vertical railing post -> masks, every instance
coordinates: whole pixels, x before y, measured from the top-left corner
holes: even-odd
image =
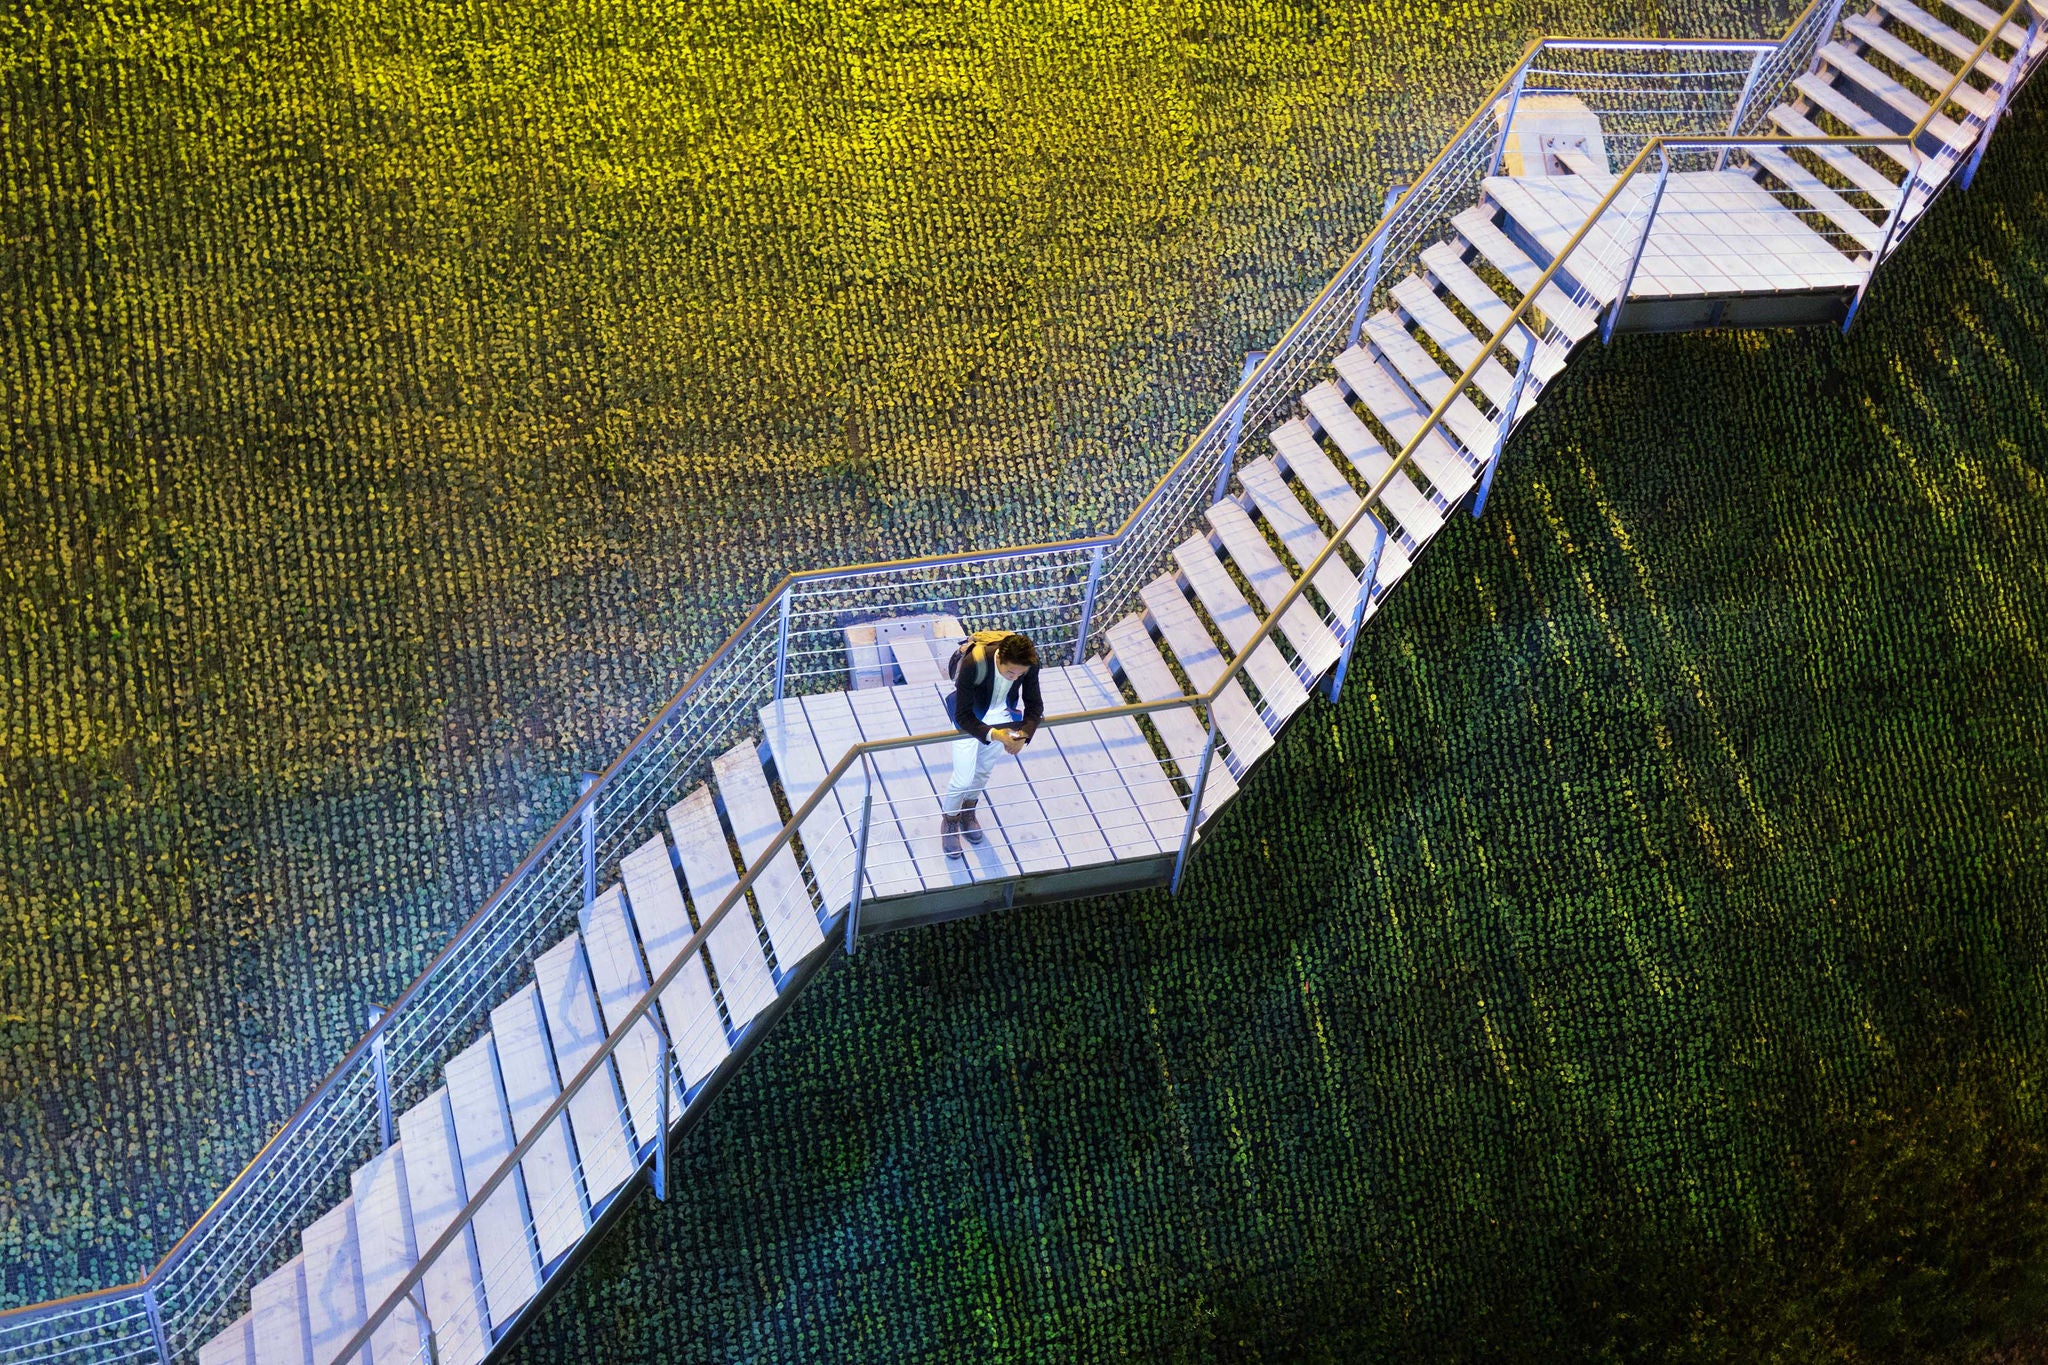
[[[785,696],[788,645],[792,607],[793,585],[786,585],[782,594],[779,611],[776,664],[774,677],[773,700],[780,702]]]
[[[859,912],[862,896],[867,849],[872,816],[874,778],[870,768],[868,756],[865,752],[861,755],[864,784],[860,827],[856,844],[851,893],[846,918],[845,949],[849,956],[856,952]]]
[[[1610,344],[1612,335],[1631,288],[1639,263],[1647,244],[1668,178],[1669,170],[1669,157],[1666,149],[1659,146],[1660,170],[1650,201],[1649,211],[1617,293],[1602,329],[1602,344]]]
[[[1346,346],[1357,346],[1364,320],[1368,315],[1382,269],[1386,244],[1392,229],[1386,222],[1406,188],[1402,182],[1395,182],[1387,191],[1383,203],[1382,224],[1376,234],[1348,333]]]
[[[1244,386],[1268,353],[1261,351],[1247,352],[1242,370],[1237,394],[1233,400],[1233,410],[1218,474],[1211,499],[1212,504],[1223,501],[1227,494],[1229,482],[1234,470],[1235,458],[1241,434],[1246,404],[1250,395],[1244,391]]]
[[[1768,53],[1760,51],[1754,56],[1728,125],[1727,132],[1728,137],[1739,136],[1740,126],[1757,83]],[[1717,155],[1714,168],[1718,172],[1724,168],[1729,149],[1724,146]]]
[[[153,1344],[161,1365],[173,1365],[173,1358],[170,1351],[154,1286],[145,1282],[142,1295],[143,1305]]]
[[[1208,709],[1208,735],[1190,796],[1190,802],[1179,849],[1176,856],[1170,887],[1170,894],[1177,894],[1191,847],[1193,835],[1198,822],[1207,774],[1214,759],[1217,742],[1217,730],[1214,706],[1212,702]]]
[[[1104,561],[1105,546],[1098,544],[1092,552],[1079,619],[1073,662],[1076,667],[1085,663],[1087,642],[1090,630],[1095,599]]]
[[[2009,65],[2006,77],[2000,84],[1994,107],[1981,132],[1962,175],[1961,184],[1966,191],[1970,186],[1992,136],[2017,85],[2041,26],[2041,13],[2030,8],[2031,17],[2022,43]]]
[[[1920,166],[1925,157],[1916,150],[1914,160],[1906,180],[1899,186],[1899,197],[1887,219],[1884,233],[1879,247],[1872,255],[1870,269],[1858,285],[1842,325],[1842,331],[1846,334],[1852,324],[1877,269],[1882,263],[1901,224],[1917,180]]]
[[[1515,75],[1509,91],[1508,100],[1495,148],[1489,161],[1485,176],[1491,177],[1499,173],[1503,164],[1508,139],[1512,131],[1515,116],[1524,85],[1528,68],[1528,62],[1524,62]],[[1525,165],[1524,174],[1528,173]]]
[[[1366,516],[1372,523],[1375,534],[1373,546],[1363,565],[1358,593],[1355,598],[1346,636],[1340,656],[1332,671],[1326,689],[1326,697],[1332,705],[1338,703],[1355,646],[1362,631],[1366,611],[1376,587],[1377,571],[1388,535],[1384,520],[1369,511]]]
[[[1482,516],[1492,482],[1506,443],[1517,417],[1526,385],[1532,373],[1537,345],[1536,334],[1530,331],[1515,379],[1511,388],[1506,409],[1500,421],[1492,451],[1484,468],[1473,496],[1471,515],[1476,520]]]
[[[393,1123],[389,1089],[385,1035],[380,1031],[372,1040],[370,1052],[378,1111],[380,1147],[388,1150],[393,1140]],[[385,1013],[383,1007],[371,1006],[367,1013],[367,1025],[374,1029]]]
[[[670,1104],[672,1051],[665,1037],[662,1041],[661,1062],[659,1073],[658,1122],[655,1137],[656,1147],[652,1171],[652,1185],[654,1196],[661,1201],[666,1201],[668,1187],[667,1170],[670,1123]]]
[[[587,910],[594,904],[597,890],[596,839],[596,801],[585,804],[579,821],[580,827],[582,870],[582,905]],[[587,795],[600,779],[600,774],[585,771],[580,777],[579,796]]]
[[[1820,62],[1820,49],[1826,45],[1839,22],[1841,13],[1844,6],[1844,0],[1830,0],[1820,29],[1813,46],[1813,55],[1809,64],[1809,69],[1818,69]]]

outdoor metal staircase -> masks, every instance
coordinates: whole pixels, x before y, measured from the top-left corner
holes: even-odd
[[[1480,515],[1509,433],[1581,343],[1620,331],[1850,320],[1875,270],[1949,182],[1967,183],[2002,110],[2045,47],[2038,10],[1884,0],[1863,16],[1810,8],[1778,44],[1537,42],[1114,537],[789,578],[586,795],[145,1282],[0,1316],[0,1361],[199,1360],[205,1365],[439,1362],[472,1365],[512,1338],[647,1177],[666,1196],[666,1151],[839,944],[853,952],[861,934],[1027,902],[1179,881],[1205,823],[1236,794],[1312,691],[1338,696],[1362,627],[1458,510]],[[936,611],[1028,631],[1056,659],[1041,673],[1049,720],[1016,764],[999,764],[986,808],[987,841],[956,860],[939,848],[936,806],[950,767],[943,640],[895,639],[884,686],[849,688],[839,634],[849,622]]]

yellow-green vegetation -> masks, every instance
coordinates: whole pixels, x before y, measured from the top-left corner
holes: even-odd
[[[0,649],[0,1303],[125,1280],[163,1251],[568,801],[574,771],[603,762],[784,569],[1087,532],[1114,524],[1372,222],[1386,183],[1417,170],[1535,31],[1775,34],[1787,12],[1753,4],[1074,7],[296,4],[230,9],[149,1],[113,8],[27,3],[0,15],[5,586]],[[802,1001],[678,1157],[672,1204],[635,1210],[519,1349],[530,1360],[1631,1355],[1891,1359],[1968,1353],[2032,1310],[2042,1208],[2043,597],[2048,218],[2037,91],[1995,145],[1976,191],[1937,213],[1872,297],[1856,334],[1630,339],[1573,367],[1514,446],[1486,523],[1450,533],[1378,622],[1340,710],[1303,719],[1201,856],[1190,891],[1005,915],[875,942]]]

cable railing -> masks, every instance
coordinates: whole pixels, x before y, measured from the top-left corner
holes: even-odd
[[[760,734],[770,709],[844,684],[847,625],[886,614],[1003,622],[1034,636],[1049,662],[1078,661],[1230,483],[1245,443],[1294,402],[1335,352],[1357,343],[1364,320],[1498,172],[1517,100],[1563,94],[1594,107],[1628,157],[1580,225],[1407,438],[1386,432],[1390,451],[1353,509],[1209,685],[1177,698],[1047,715],[1051,729],[1188,709],[1202,721],[1206,746],[1165,766],[1179,825],[1170,884],[1179,887],[1218,761],[1240,778],[1286,713],[1246,668],[1261,649],[1276,652],[1304,688],[1320,681],[1281,628],[1305,610],[1342,644],[1327,685],[1334,696],[1375,598],[1376,560],[1389,543],[1415,552],[1429,536],[1413,505],[1392,496],[1408,483],[1438,494],[1422,458],[1450,433],[1475,452],[1479,503],[1528,392],[1603,318],[1608,332],[1632,295],[1670,175],[1707,166],[1774,173],[1759,157],[1792,158],[1813,184],[1779,178],[1769,192],[1808,218],[1845,259],[1869,258],[1855,294],[1967,156],[1964,180],[2030,60],[2040,21],[2032,16],[1990,109],[1964,112],[1976,148],[1922,150],[1927,126],[2024,5],[2015,0],[1916,128],[1892,138],[1743,138],[1821,48],[1837,10],[1812,4],[1777,44],[1536,41],[1114,534],[1103,538],[791,575],[737,629],[564,816],[164,1259],[141,1282],[0,1315],[0,1362],[182,1360],[224,1325],[251,1282],[289,1256],[292,1236],[390,1136],[392,1112],[419,1100],[548,949],[589,910],[599,878],[648,837],[667,805],[724,750]],[[718,982],[703,981],[703,948],[733,915],[749,916],[766,959],[784,973],[764,925],[771,914],[814,914],[830,940],[854,943],[862,900],[893,878],[865,836],[875,820],[913,818],[876,769],[882,755],[921,747],[928,771],[942,770],[950,729],[850,746],[636,1000],[604,1014],[605,1038],[451,1217],[335,1356],[352,1352],[434,1299],[435,1266],[482,1243],[476,1221],[573,1105],[608,1084],[635,1144],[633,1169],[664,1185],[666,1135],[746,1051],[763,1020],[733,1030]],[[609,1191],[551,1188],[530,1217],[587,1223],[630,1182]],[[784,850],[796,856],[804,902],[763,903],[762,872]],[[1903,157],[1909,170],[1891,200],[1839,157],[1872,167],[1882,154]],[[1880,240],[1813,207],[1818,183],[1881,230]],[[680,1041],[713,1023],[737,1044],[715,1058]],[[1163,799],[1156,791],[1135,805],[1157,858]],[[502,1334],[508,1320],[492,1311],[489,1324],[449,1330]],[[537,1221],[530,1226],[536,1278],[545,1266]],[[1233,709],[1232,688],[1248,690],[1256,710]],[[1136,848],[1137,829],[1113,834]]]

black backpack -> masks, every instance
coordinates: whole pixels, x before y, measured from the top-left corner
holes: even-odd
[[[962,645],[956,648],[949,661],[947,670],[949,679],[955,683],[956,688],[961,685],[960,670],[963,659],[971,654],[975,660],[976,666],[970,685],[979,686],[988,676],[990,659],[995,647],[1015,633],[998,629],[973,632]]]

